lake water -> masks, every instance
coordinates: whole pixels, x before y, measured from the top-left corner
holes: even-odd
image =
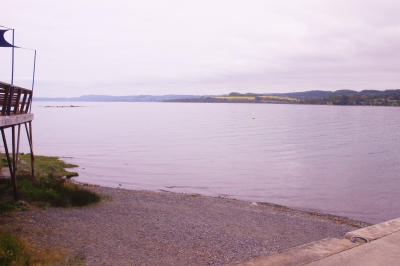
[[[64,103],[35,102],[33,109],[35,119],[33,124],[35,153],[39,155],[54,155],[79,165],[77,181],[98,184],[105,186],[160,191],[184,192],[227,197],[259,202],[269,202],[302,209],[334,214],[373,223],[400,217],[400,163],[400,136],[399,132],[400,108],[388,107],[373,107],[247,104],[167,103]],[[70,105],[87,106],[79,108],[45,108],[41,106]],[[25,144],[23,150],[28,151]]]

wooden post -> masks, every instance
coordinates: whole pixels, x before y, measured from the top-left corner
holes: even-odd
[[[12,176],[12,172],[13,172],[12,166],[9,154],[8,147],[5,134],[4,132],[4,128],[1,128],[2,137],[5,151],[6,153],[7,161],[10,173],[10,177]]]
[[[27,123],[24,123],[25,125],[28,141],[30,149],[31,159],[31,166],[32,182],[36,182],[36,180],[34,170],[34,161],[33,144],[32,129],[32,125],[30,120],[29,125],[29,131],[28,128]]]
[[[12,131],[12,155],[13,159],[12,166],[13,169],[11,177],[13,183],[14,193],[14,200],[17,201],[18,201],[17,183],[16,176],[16,172],[18,161],[17,163],[16,149],[15,130],[15,125],[14,125],[11,127]]]
[[[17,171],[19,158],[19,153],[20,137],[20,129],[21,125],[19,123],[18,125],[17,141],[16,156],[16,164],[17,168],[14,169],[15,173]]]

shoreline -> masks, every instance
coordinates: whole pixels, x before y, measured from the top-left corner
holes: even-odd
[[[234,199],[168,192],[141,191],[116,188],[101,187],[97,185],[82,184],[87,188],[104,196],[103,201],[95,205],[79,208],[49,208],[45,209],[35,208],[17,213],[12,217],[2,217],[2,223],[6,229],[44,248],[55,248],[63,251],[68,259],[83,258],[86,265],[226,265],[243,262],[260,256],[284,251],[297,246],[327,238],[343,238],[346,233],[368,225],[368,224],[335,216],[301,211],[273,204],[256,204]]]
[[[117,189],[124,190],[141,192],[160,193],[167,193],[179,195],[185,195],[195,197],[218,198],[220,199],[231,200],[249,204],[253,204],[256,203],[257,205],[266,206],[280,211],[284,211],[306,215],[313,216],[319,218],[349,225],[359,228],[361,228],[373,225],[373,223],[366,222],[359,220],[352,219],[347,217],[323,212],[307,210],[306,209],[296,208],[269,202],[257,202],[240,199],[232,197],[219,196],[205,195],[197,193],[175,192],[162,189],[156,190],[135,189],[131,189],[123,187],[111,187],[75,181],[72,177],[70,181],[76,184],[86,187],[98,187],[106,189]]]

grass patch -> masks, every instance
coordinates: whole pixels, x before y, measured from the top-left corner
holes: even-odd
[[[66,168],[78,167],[72,164],[68,164],[60,160],[56,157],[40,156],[35,156],[35,172],[36,182],[32,182],[31,169],[30,154],[21,154],[19,157],[19,162],[17,174],[17,183],[19,198],[23,201],[17,202],[13,202],[13,190],[10,178],[4,179],[0,179],[0,215],[4,215],[12,212],[16,210],[24,210],[29,208],[28,202],[36,206],[44,208],[48,206],[59,207],[79,207],[96,203],[102,200],[102,196],[89,190],[82,186],[71,182],[69,178],[73,176],[78,176],[78,173],[67,171]],[[84,265],[85,258],[84,254],[80,254],[66,261],[64,256],[53,250],[44,250],[33,243],[29,243],[16,235],[6,231],[0,227],[0,266],[13,265],[17,266],[22,265]],[[4,154],[0,154],[0,168],[8,168],[7,161]]]
[[[62,257],[56,252],[51,250],[47,250],[43,251],[33,249],[27,242],[12,234],[0,229],[0,265],[3,266],[13,265],[17,266],[28,265],[54,265],[62,263]]]
[[[66,163],[62,161],[57,157],[41,156],[35,156],[35,170],[36,182],[32,182],[31,178],[30,159],[30,154],[21,154],[19,157],[19,167],[17,173],[17,183],[19,198],[24,201],[31,202],[36,202],[43,207],[47,205],[55,207],[80,207],[98,202],[102,199],[100,195],[86,189],[80,185],[75,184],[67,179],[70,177],[79,175],[75,172],[68,172],[65,168],[78,167],[75,165]],[[12,193],[12,184],[9,178],[0,182],[0,213],[11,211],[15,208],[15,204],[7,200],[11,199]]]
[[[73,183],[66,179],[58,179],[50,177],[40,179],[34,184],[27,178],[18,179],[18,187],[20,198],[25,201],[45,202],[54,207],[65,207],[76,206],[81,207],[90,204],[99,202],[101,199],[100,195],[85,189],[78,185]]]
[[[0,214],[10,213],[11,212],[15,210],[15,205],[13,201],[9,201],[5,200],[4,201],[0,200]]]
[[[234,100],[255,100],[255,96],[215,96],[217,97],[212,97],[215,98],[219,99]]]
[[[233,100],[231,101],[243,100],[254,101],[256,100],[256,96],[255,96],[217,96],[212,98],[220,99]],[[257,96],[259,98],[267,100],[269,99],[272,100],[291,101],[299,101],[295,98],[290,97],[274,96]]]
[[[66,163],[57,157],[49,156],[35,156],[34,160],[35,168],[35,176],[39,179],[45,177],[52,177],[59,178],[63,177],[70,178],[75,176],[79,176],[77,172],[71,172],[66,170],[66,168],[71,168],[78,167],[77,165],[71,164]],[[31,173],[30,162],[30,154],[20,154],[19,158],[19,162],[17,176],[21,177],[24,176],[30,177]]]
[[[274,96],[260,96],[261,98],[268,99],[282,100],[291,101],[299,101],[295,98],[290,97]]]

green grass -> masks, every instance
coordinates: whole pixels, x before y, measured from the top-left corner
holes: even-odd
[[[13,201],[5,200],[0,200],[0,214],[5,213],[9,213],[15,210],[15,203]]]
[[[0,265],[10,265],[14,264],[27,265],[30,260],[30,257],[22,241],[16,236],[11,234],[4,231],[0,231]]]
[[[64,179],[60,180],[50,177],[46,178],[41,178],[34,184],[27,178],[18,179],[18,189],[20,198],[25,201],[44,202],[49,204],[54,207],[65,207],[76,206],[81,207],[90,204],[99,202],[101,198],[99,195],[83,188],[79,185],[74,184],[68,180]]]
[[[297,101],[297,99],[295,98],[290,97],[274,96],[260,96],[261,98],[268,99],[284,100],[291,101]]]
[[[0,266],[6,266],[11,265],[15,266],[36,265],[58,265],[62,264],[62,257],[56,252],[52,250],[42,250],[42,251],[33,249],[27,242],[12,234],[1,229],[0,230]]]
[[[215,96],[217,97],[212,97],[215,98],[219,99],[234,100],[255,100],[255,96]]]
[[[70,178],[74,176],[78,176],[78,172],[71,172],[66,170],[65,168],[73,168],[78,166],[73,164],[68,164],[61,160],[57,157],[49,156],[35,156],[34,160],[35,170],[35,176],[39,179],[43,177],[51,177],[60,178],[64,176]],[[19,176],[26,176],[30,177],[31,173],[30,162],[30,154],[21,154],[19,157],[18,173],[16,174]]]
[[[21,154],[19,166],[17,174],[17,183],[19,198],[24,201],[31,203],[39,203],[40,206],[49,205],[55,207],[80,207],[98,202],[102,199],[100,195],[86,189],[80,185],[75,184],[68,180],[68,177],[79,175],[75,172],[70,172],[64,169],[67,168],[77,167],[76,165],[68,164],[60,160],[56,157],[42,156],[35,156],[35,172],[36,182],[32,181],[30,165],[30,154]],[[10,179],[0,180],[0,213],[4,213],[12,211],[17,208],[11,200],[13,191]]]
[[[34,181],[31,175],[31,169],[30,154],[20,154],[17,175],[17,182],[18,192],[20,200],[28,202],[31,205],[42,207],[50,206],[57,207],[80,207],[99,202],[102,198],[100,195],[70,181],[69,178],[78,175],[78,173],[67,171],[66,168],[78,167],[72,164],[68,164],[60,160],[56,157],[40,156],[35,156],[35,174],[36,180]],[[2,229],[0,224],[0,266],[41,265],[84,265],[85,256],[80,255],[66,261],[60,253],[53,250],[45,250],[20,238],[16,235]],[[4,215],[17,210],[24,210],[28,208],[25,204],[17,203],[13,200],[13,189],[11,180],[9,179],[0,179],[0,215]],[[0,153],[0,169],[8,166],[4,155]]]
[[[252,101],[256,100],[256,96],[217,96],[212,98],[220,99],[233,100],[231,101],[240,100],[248,100]],[[297,101],[297,99],[295,98],[290,97],[274,96],[258,96],[259,98],[266,99],[276,100],[293,101]]]

